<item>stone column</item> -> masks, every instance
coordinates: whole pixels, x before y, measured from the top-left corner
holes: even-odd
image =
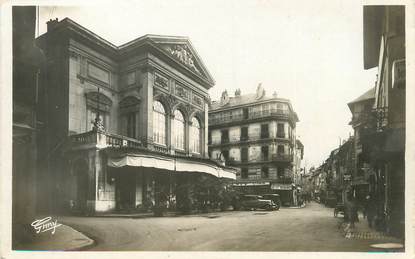
[[[208,158],[208,144],[207,146],[208,140],[208,115],[209,105],[206,101],[205,103],[204,116],[204,128],[202,129],[201,136],[202,140],[201,147],[201,155],[204,157]]]
[[[192,120],[191,122],[190,118],[187,118],[185,125],[185,150],[186,154],[190,154],[191,153],[190,144],[190,140],[191,136],[190,133],[190,129],[192,125]]]
[[[142,74],[141,78],[142,90],[142,96],[143,98],[141,104],[141,111],[143,115],[141,120],[139,132],[141,133],[142,140],[147,143],[147,147],[152,147],[153,118],[152,114],[153,104],[153,90],[154,78],[153,74],[154,68],[148,64],[145,64],[141,69]]]
[[[175,129],[174,128],[174,119],[175,117],[173,112],[171,111],[165,111],[167,112],[166,119],[166,145],[168,150],[172,150],[171,151],[173,154],[176,147],[175,146],[174,140],[173,138]]]

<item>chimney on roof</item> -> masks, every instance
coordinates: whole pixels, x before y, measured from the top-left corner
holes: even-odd
[[[59,23],[58,18],[53,19],[55,20],[50,19],[47,23],[47,30],[48,32],[54,29],[57,25]]]
[[[238,89],[236,89],[235,93],[235,97],[237,97],[241,96],[241,91],[238,87]]]
[[[278,92],[274,91],[273,96],[275,98],[277,98],[277,93]]]

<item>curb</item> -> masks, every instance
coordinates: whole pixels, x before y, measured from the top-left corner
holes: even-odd
[[[80,235],[84,236],[84,238],[88,240],[87,243],[87,244],[82,245],[67,249],[64,249],[64,251],[78,251],[87,250],[87,249],[92,247],[96,245],[96,244],[95,240],[92,239],[83,233],[77,230],[70,226],[65,224],[65,226],[71,229],[75,232],[79,233]]]

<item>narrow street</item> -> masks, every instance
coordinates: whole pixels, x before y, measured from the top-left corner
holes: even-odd
[[[386,242],[381,240],[353,239],[346,239],[338,227],[340,219],[333,217],[333,210],[317,203],[310,203],[304,208],[299,209],[289,208],[283,208],[279,211],[269,212],[265,211],[237,211],[175,217],[133,219],[129,218],[77,217],[60,217],[60,221],[73,227],[95,240],[96,244],[90,250],[100,251],[104,250],[123,251],[339,251],[380,251],[370,248],[371,244]]]

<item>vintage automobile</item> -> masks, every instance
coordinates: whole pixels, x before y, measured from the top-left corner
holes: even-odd
[[[280,206],[281,208],[282,203],[280,197],[280,195],[278,194],[262,194],[261,196],[265,199],[273,201],[277,207],[276,206],[276,210],[279,210]]]
[[[252,210],[261,209],[270,210],[274,210],[278,207],[277,206],[272,200],[266,199],[259,195],[241,195],[237,206],[239,210]]]

